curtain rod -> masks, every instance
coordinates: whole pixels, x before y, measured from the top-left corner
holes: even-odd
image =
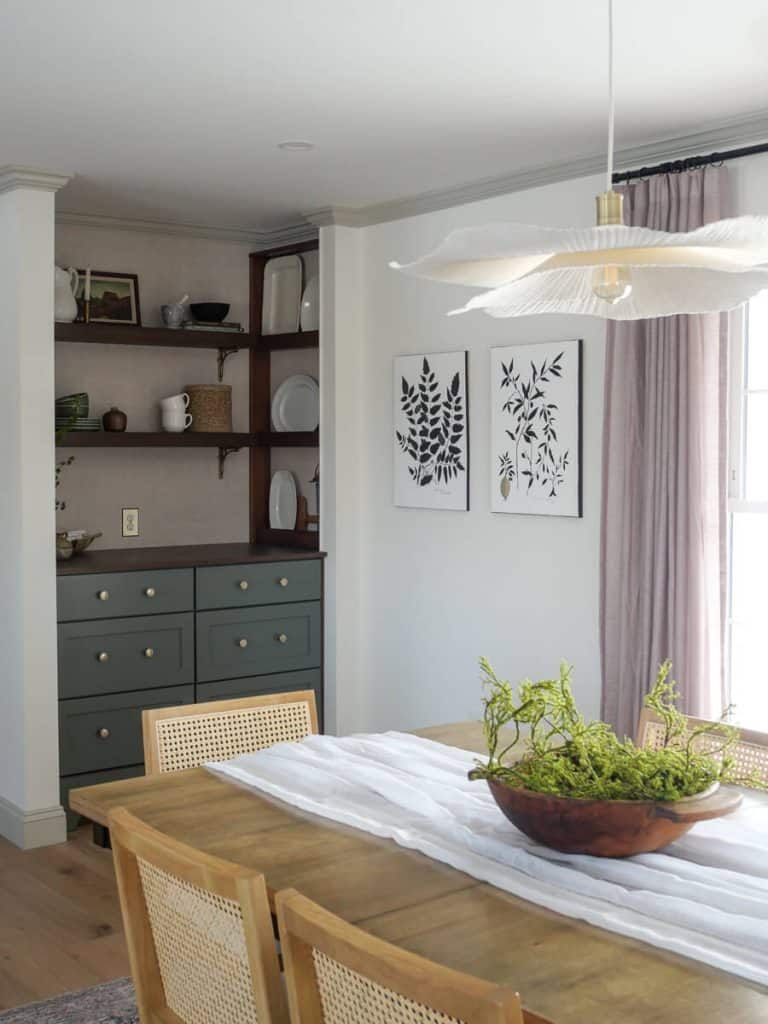
[[[702,156],[695,156],[680,160],[663,163],[634,170],[618,172],[613,174],[611,181],[615,184],[629,181],[633,179],[641,179],[660,174],[679,173],[714,164],[719,164],[725,161],[768,152],[768,142],[746,147],[720,152],[716,152]]]

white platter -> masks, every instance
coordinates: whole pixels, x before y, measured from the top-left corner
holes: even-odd
[[[277,432],[296,431],[315,431],[319,424],[319,387],[317,381],[309,375],[300,374],[289,377],[278,387],[273,398],[271,409],[274,428]]]
[[[286,529],[291,530],[295,528],[297,515],[297,492],[295,480],[293,474],[286,470],[279,470],[272,475],[269,497],[269,521],[271,529]]]
[[[316,275],[309,279],[303,293],[301,303],[300,325],[302,331],[314,331],[319,329],[319,277]]]
[[[302,288],[302,263],[299,255],[288,255],[267,260],[264,270],[262,319],[262,334],[269,335],[273,334],[292,333],[298,331],[300,315]]]

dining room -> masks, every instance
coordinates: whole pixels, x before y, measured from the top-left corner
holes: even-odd
[[[0,1024],[583,1024],[762,1024],[768,1017],[768,693],[761,677],[768,542],[768,109],[761,47],[768,25],[758,0],[699,3],[696,14],[654,1],[634,10],[614,1],[503,9],[489,0],[446,16],[442,5],[202,3],[193,20],[180,2],[109,11],[89,0],[31,6],[11,0],[0,14],[0,90],[7,128],[0,139],[0,297],[9,328],[0,349],[0,376],[18,383],[0,406],[3,697],[0,725]],[[63,109],[61,72],[90,107]],[[113,112],[125,133],[93,133]]]

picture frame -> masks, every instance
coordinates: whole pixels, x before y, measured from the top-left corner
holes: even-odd
[[[393,416],[394,504],[399,507],[459,511],[469,511],[469,456],[468,351],[462,351],[395,356],[393,367]]]
[[[491,350],[490,406],[491,410],[491,442],[490,447],[491,511],[497,513],[582,518],[582,339],[572,339],[567,341],[521,344]]]
[[[89,322],[141,326],[138,277],[134,274],[91,270],[91,300]],[[75,297],[78,305],[78,319],[84,320],[84,294],[86,270],[77,269],[79,279]]]

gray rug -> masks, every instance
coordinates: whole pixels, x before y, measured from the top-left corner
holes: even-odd
[[[123,978],[76,992],[72,992],[41,1002],[29,1004],[0,1013],[0,1024],[138,1024],[139,1018],[135,1001],[133,985],[130,978]]]

